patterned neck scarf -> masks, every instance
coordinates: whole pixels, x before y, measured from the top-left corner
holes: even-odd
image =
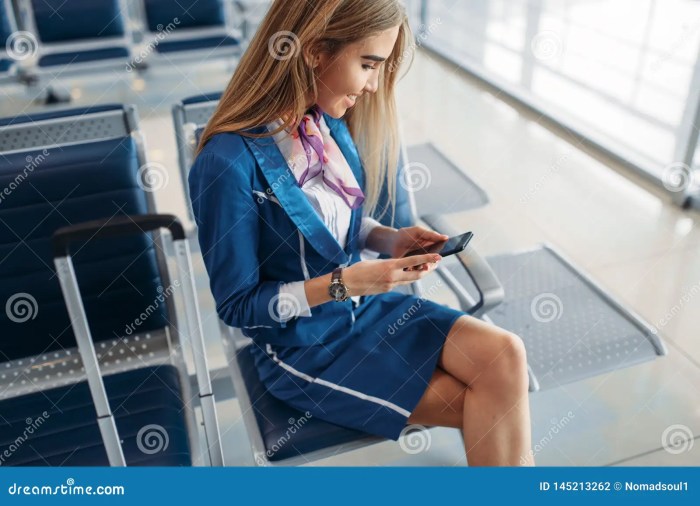
[[[355,209],[362,205],[365,198],[353,173],[344,156],[331,136],[330,131],[322,117],[322,110],[315,104],[303,117],[298,127],[288,135],[278,139],[278,143],[294,174],[300,187],[322,172],[324,183],[342,198],[351,209]]]

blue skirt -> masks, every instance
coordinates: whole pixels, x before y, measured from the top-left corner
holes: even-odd
[[[330,342],[314,346],[288,347],[267,344],[264,349],[254,345],[249,347],[254,355],[260,378],[272,395],[301,411],[328,422],[397,441],[407,423],[407,419],[422,397],[434,372],[446,338],[455,321],[465,313],[423,298],[394,292],[363,297],[359,306],[354,308],[355,322],[351,333]]]

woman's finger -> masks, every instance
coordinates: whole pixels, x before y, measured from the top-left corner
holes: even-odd
[[[446,234],[441,234],[432,230],[421,227],[418,227],[418,238],[425,240],[436,241],[441,241],[449,239],[449,236],[445,235]]]
[[[438,254],[432,253],[427,254],[415,255],[412,256],[403,257],[396,260],[396,267],[404,269],[410,267],[417,266],[421,264],[429,263],[439,261],[442,257]]]

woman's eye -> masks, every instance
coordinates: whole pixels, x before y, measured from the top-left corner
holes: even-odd
[[[362,65],[363,69],[368,70],[373,70],[376,68],[372,66],[367,64],[364,64]]]

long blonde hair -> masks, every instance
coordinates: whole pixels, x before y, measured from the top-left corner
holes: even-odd
[[[334,57],[346,46],[399,25],[399,34],[391,54],[380,71],[377,92],[365,94],[344,116],[365,170],[365,213],[373,215],[378,205],[381,190],[385,180],[388,201],[382,207],[382,216],[390,204],[394,216],[396,176],[400,145],[398,122],[394,91],[399,69],[409,52],[413,37],[403,5],[397,0],[306,0],[291,6],[289,0],[275,0],[244,53],[214,113],[202,135],[198,151],[217,133],[234,132],[251,137],[266,137],[298,124],[306,111],[309,97],[316,103],[317,91],[314,70],[307,62],[301,49],[328,52]],[[276,131],[253,135],[245,130],[266,124],[280,118],[285,122]]]

